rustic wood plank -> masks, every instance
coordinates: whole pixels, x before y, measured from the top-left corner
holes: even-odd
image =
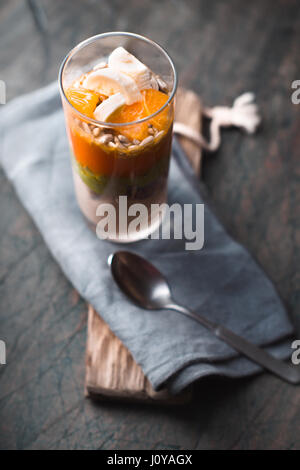
[[[192,128],[200,133],[202,132],[202,114],[201,110],[202,106],[200,98],[196,93],[191,90],[187,90],[179,86],[176,96],[175,119],[177,121],[188,125]],[[191,163],[197,176],[201,177],[202,159],[202,149],[196,144],[187,138],[180,136],[178,139]]]
[[[86,396],[98,399],[115,399],[145,401],[154,403],[175,404],[186,404],[191,398],[191,392],[189,391],[176,396],[172,396],[165,390],[155,391],[148,380],[145,376],[140,366],[136,363],[128,350],[123,344],[111,331],[108,326],[96,311],[89,304],[88,317],[87,344],[86,353],[86,373],[85,382]]]

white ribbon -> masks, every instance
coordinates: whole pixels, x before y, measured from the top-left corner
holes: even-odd
[[[174,133],[181,135],[190,139],[197,144],[210,152],[214,152],[219,148],[221,141],[221,127],[229,127],[234,126],[242,129],[249,134],[253,134],[257,129],[261,121],[258,111],[258,106],[254,103],[255,97],[254,93],[250,92],[246,92],[234,100],[232,108],[228,107],[219,106],[211,108],[203,108],[203,115],[211,120],[210,127],[210,143],[198,132],[185,124],[178,122],[174,122]]]

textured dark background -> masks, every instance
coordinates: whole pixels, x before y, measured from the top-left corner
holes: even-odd
[[[276,285],[300,337],[299,245],[300,107],[291,103],[291,81],[300,78],[300,9],[298,1],[263,0],[259,2],[176,0],[45,0],[35,1],[44,8],[34,17],[29,2],[18,0],[0,0],[0,78],[6,81],[9,99],[42,86],[56,78],[59,65],[65,55],[76,43],[89,36],[109,30],[128,30],[149,36],[166,47],[175,61],[182,84],[197,91],[208,105],[228,104],[242,91],[253,90],[261,107],[264,123],[260,133],[253,137],[244,137],[237,131],[224,131],[222,148],[217,154],[205,157],[204,179],[218,215],[231,234],[248,248]],[[266,374],[250,379],[235,381],[208,379],[198,383],[193,404],[179,409],[115,403],[95,404],[83,398],[84,354],[86,335],[86,308],[51,257],[37,230],[17,198],[10,184],[1,171],[0,176],[0,313],[0,338],[7,342],[7,366],[0,366],[0,448],[7,448],[174,449],[219,449],[300,448],[300,390]]]

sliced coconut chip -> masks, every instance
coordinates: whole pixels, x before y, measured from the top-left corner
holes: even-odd
[[[153,78],[152,73],[147,66],[126,50],[122,47],[118,47],[111,53],[108,59],[108,64],[109,68],[116,70],[125,74],[129,76],[134,79],[137,85],[140,90],[152,88],[158,89],[157,82]]]
[[[110,96],[115,94],[119,92],[124,96],[127,105],[129,105],[141,100],[142,96],[135,82],[132,78],[125,74],[116,70],[111,70],[110,67],[94,71],[88,75],[86,79],[84,80],[83,85],[85,88],[97,91],[105,95]]]
[[[117,109],[125,104],[125,99],[123,95],[119,92],[111,96],[105,100],[99,105],[97,107],[94,112],[94,117],[98,120],[104,122],[108,122],[109,118]]]

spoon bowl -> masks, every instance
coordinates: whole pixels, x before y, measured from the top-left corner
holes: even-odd
[[[167,305],[171,303],[171,293],[167,281],[157,268],[143,258],[131,252],[125,251],[120,251],[113,254],[110,260],[111,272],[116,282],[124,293],[135,303],[139,306],[147,309],[154,310],[166,308]]]

